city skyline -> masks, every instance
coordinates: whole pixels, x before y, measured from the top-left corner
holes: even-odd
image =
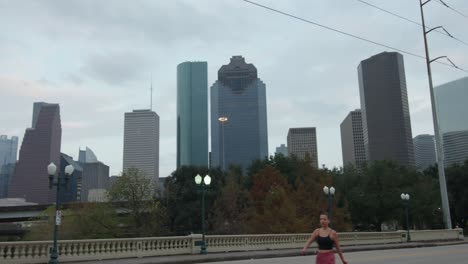
[[[175,68],[181,61],[208,61],[208,84],[215,82],[217,69],[232,55],[241,55],[253,62],[262,72],[262,78],[267,84],[269,146],[270,154],[283,142],[288,128],[312,123],[319,128],[320,161],[330,167],[342,165],[339,123],[348,112],[359,107],[358,83],[355,69],[361,60],[381,52],[390,50],[361,42],[262,10],[238,1],[201,1],[196,4],[176,1],[165,3],[142,2],[134,7],[137,12],[128,12],[127,3],[117,2],[110,6],[100,2],[93,8],[83,2],[58,3],[51,1],[45,1],[33,6],[22,3],[0,4],[0,21],[9,27],[4,33],[6,41],[0,41],[0,48],[5,51],[0,56],[0,90],[3,102],[0,107],[1,134],[23,138],[25,129],[31,125],[31,106],[33,102],[44,101],[60,104],[63,127],[62,151],[77,160],[76,149],[88,146],[110,167],[112,176],[121,172],[122,164],[123,113],[132,109],[149,108],[150,77],[153,73],[154,108],[161,117],[161,178],[169,175],[176,167],[176,85]],[[268,3],[273,7],[421,55],[423,51],[421,28],[354,1],[330,1],[313,3],[297,1],[294,5],[283,3]],[[410,111],[413,134],[433,134],[426,69],[423,60],[405,55],[405,63]],[[468,68],[467,47],[441,35],[431,33],[428,38],[431,57],[446,55],[460,67]],[[468,35],[459,18],[442,6],[432,4],[427,7],[427,24],[434,26],[442,24],[456,37],[468,42]],[[377,4],[401,15],[419,21],[419,5],[400,0]],[[464,77],[465,73],[433,63],[434,86]],[[457,1],[455,5],[462,10],[468,10],[468,2]],[[235,34],[220,34],[216,39],[212,34],[226,30]],[[173,16],[164,15],[175,9],[180,10]],[[115,13],[122,19],[115,25]],[[88,10],[109,10],[103,13]],[[224,14],[226,10],[232,10],[229,15]],[[17,17],[18,12],[25,16]]]

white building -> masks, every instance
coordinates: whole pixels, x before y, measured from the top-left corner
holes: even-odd
[[[124,130],[123,166],[123,170],[131,168],[137,168],[143,173],[145,177],[152,180],[155,185],[157,185],[159,176],[159,150],[160,120],[158,115],[154,111],[148,110],[135,110],[132,112],[125,113]]]

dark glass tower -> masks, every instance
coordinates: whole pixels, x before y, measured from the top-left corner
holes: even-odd
[[[229,64],[221,67],[218,72],[218,79],[211,88],[211,132],[212,162],[213,167],[219,167],[227,169],[230,164],[241,165],[244,170],[248,167],[253,160],[265,158],[268,154],[267,110],[266,105],[266,94],[265,85],[257,76],[257,70],[253,64],[247,64],[242,56],[233,56]],[[221,122],[219,118],[224,118],[228,121]]]
[[[407,92],[403,56],[396,52],[383,52],[361,62],[358,68],[358,70],[364,141],[366,153],[366,157],[368,161],[382,160],[392,160],[403,166],[414,166],[415,162]]]
[[[62,134],[60,115],[60,109],[58,104],[49,104],[41,103],[40,107],[35,106],[34,111],[37,117],[33,123],[33,127],[26,130],[21,147],[19,155],[19,159],[12,178],[10,184],[9,192],[8,196],[12,198],[25,198],[26,201],[41,204],[53,203],[55,200],[55,189],[49,191],[48,182],[47,166],[52,162],[59,168],[61,156],[60,150],[61,144],[61,132]]]
[[[208,166],[208,87],[207,62],[185,62],[178,65],[177,70],[177,167],[185,165]]]

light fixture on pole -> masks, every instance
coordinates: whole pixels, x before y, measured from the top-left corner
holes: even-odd
[[[54,163],[50,163],[47,168],[48,173],[49,185],[49,190],[56,186],[56,210],[54,228],[53,247],[52,247],[50,259],[48,263],[51,264],[59,264],[57,247],[58,231],[58,226],[61,222],[60,199],[59,200],[60,187],[64,187],[68,190],[68,184],[70,176],[74,173],[74,167],[71,165],[66,166],[64,174],[59,172],[57,176],[55,182],[54,179],[57,172],[57,167]],[[61,181],[62,178],[64,178],[64,182]]]
[[[201,254],[205,254],[207,253],[206,249],[205,230],[205,195],[206,189],[211,183],[211,177],[208,175],[202,178],[203,177],[198,174],[197,174],[194,179],[196,184],[200,189],[202,193],[202,235]]]
[[[328,213],[328,217],[331,224],[332,216],[332,203],[333,197],[335,193],[335,189],[332,185],[330,188],[328,186],[324,186],[323,189],[323,190],[326,196],[327,194],[328,207],[327,211]]]
[[[224,116],[222,116],[218,118],[218,120],[221,124],[222,142],[222,169],[224,172],[225,168],[225,149],[224,130],[224,124],[228,121],[228,117]]]
[[[400,196],[403,203],[403,205],[405,209],[406,218],[407,234],[407,242],[409,242],[411,241],[409,229],[409,223],[408,208],[409,204],[410,196],[409,194],[402,193]]]

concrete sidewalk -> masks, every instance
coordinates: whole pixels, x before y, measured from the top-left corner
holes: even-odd
[[[299,256],[301,249],[289,249],[285,250],[252,251],[216,253],[209,253],[206,255],[185,255],[165,256],[140,258],[114,259],[98,261],[68,262],[66,263],[83,264],[158,264],[193,263],[216,262],[238,260],[269,258],[277,258],[284,257]],[[404,243],[386,244],[370,245],[348,246],[342,246],[343,252],[367,251],[408,248],[427,247],[443,246],[463,244],[468,244],[468,240],[464,240],[433,242],[416,242]],[[316,250],[317,249],[312,248],[308,250],[308,255],[314,255]]]

